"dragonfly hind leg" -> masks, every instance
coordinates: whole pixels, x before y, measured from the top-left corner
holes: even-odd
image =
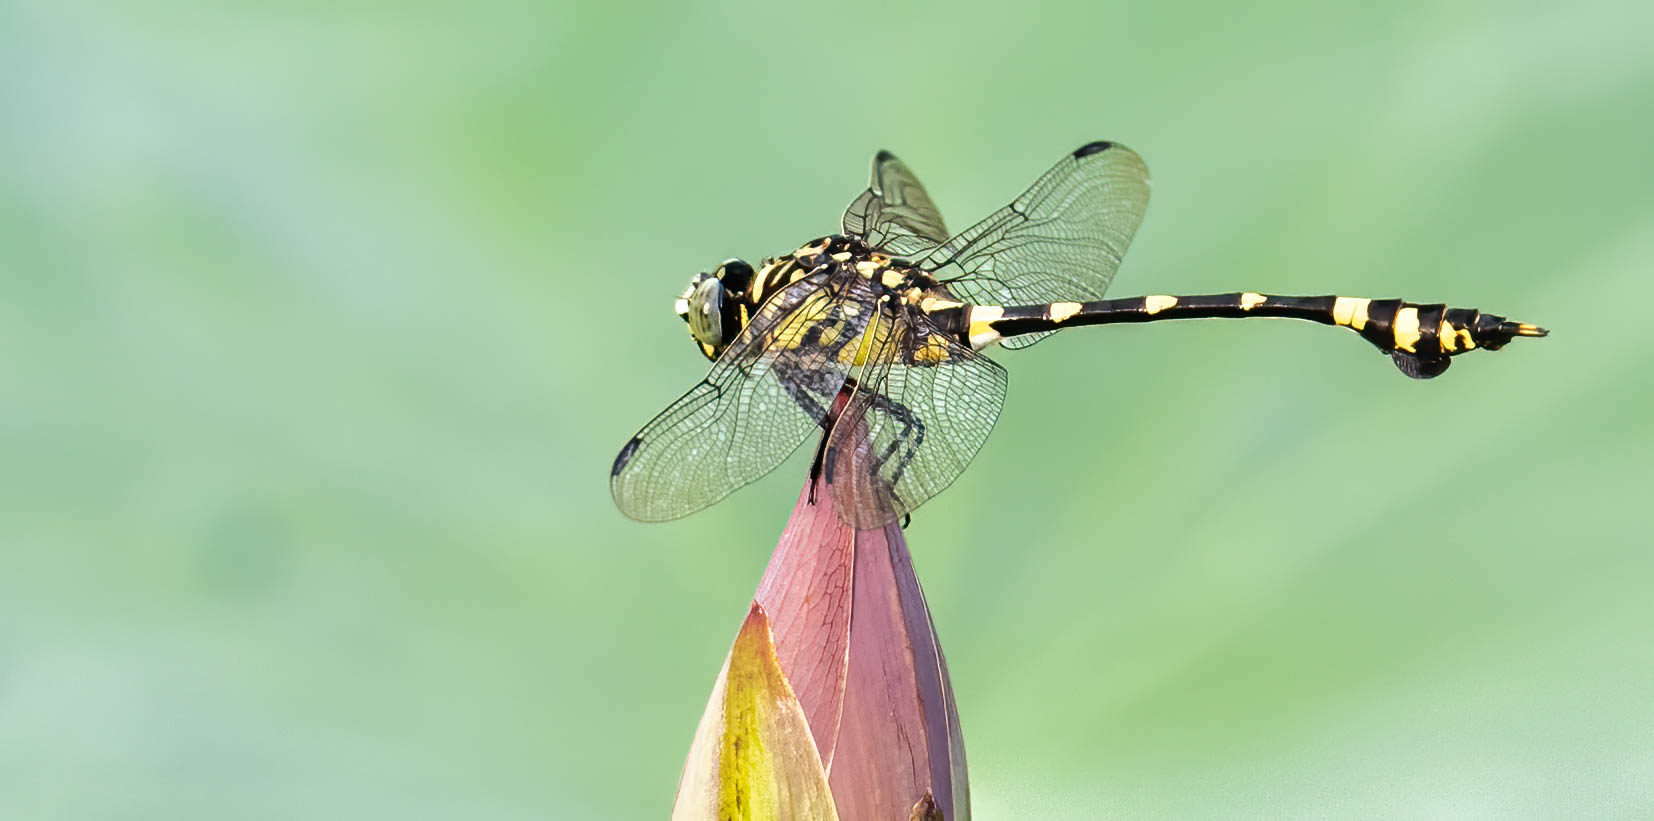
[[[907,406],[882,394],[875,393],[870,401],[872,407],[886,414],[901,425],[901,430],[895,434],[880,454],[874,457],[874,472],[883,475],[892,487],[898,484],[908,466],[924,442],[926,433],[925,423]],[[894,469],[886,473],[884,468],[897,454],[899,449],[900,454]]]
[[[877,484],[899,507],[903,504],[895,489],[925,440],[926,427],[922,419],[907,406],[879,392],[870,392],[866,406],[869,411],[876,410],[893,420],[900,426],[877,453],[872,453],[873,443],[866,443],[871,463],[865,470],[865,478]],[[829,443],[834,437],[830,430],[817,451],[816,460],[812,467],[812,480],[821,476],[830,484],[836,480],[835,471],[841,461],[838,447]],[[824,427],[835,428],[843,409],[844,401],[858,389],[851,379],[845,386],[832,412],[823,420]],[[886,469],[894,461],[894,468]]]

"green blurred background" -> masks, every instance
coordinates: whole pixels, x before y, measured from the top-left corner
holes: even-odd
[[[666,814],[696,720],[803,475],[799,461],[711,510],[666,526],[628,522],[610,504],[605,471],[625,438],[705,370],[669,304],[691,274],[735,254],[756,260],[832,230],[881,146],[908,159],[958,230],[1011,198],[1066,151],[1098,137],[1134,146],[1155,172],[1155,200],[1113,292],[1346,292],[1475,306],[1553,328],[1552,338],[1465,357],[1440,381],[1412,383],[1353,336],[1295,323],[1203,323],[1076,332],[1001,359],[1014,383],[1000,426],[970,471],[907,531],[955,679],[978,818],[1647,816],[1654,807],[1654,566],[1645,516],[1653,482],[1654,60],[1647,3],[1405,3],[1363,10],[1318,4],[758,4],[128,3],[25,0],[0,7],[0,816],[8,818],[652,818]]]

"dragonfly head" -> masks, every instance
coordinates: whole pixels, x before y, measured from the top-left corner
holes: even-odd
[[[698,273],[674,304],[675,310],[688,325],[692,336],[708,359],[716,360],[726,346],[732,342],[742,327],[742,315],[738,303],[750,284],[753,270],[747,263],[738,259],[730,259],[721,264],[713,274]]]

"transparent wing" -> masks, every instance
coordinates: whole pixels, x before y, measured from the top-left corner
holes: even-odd
[[[842,515],[856,528],[876,528],[909,513],[951,484],[965,469],[986,440],[1002,408],[1008,376],[998,364],[934,329],[926,315],[901,305],[895,318],[885,313],[879,321],[889,327],[870,328],[864,339],[874,342],[866,358],[867,365],[856,377],[854,393],[827,436],[823,473]]]
[[[1019,305],[1102,299],[1144,215],[1149,197],[1148,171],[1140,156],[1126,147],[1106,142],[1093,142],[1070,153],[1013,202],[930,252],[920,262],[960,298],[976,304]],[[1032,334],[1005,340],[1006,347],[1027,347],[1047,334]]]
[[[866,280],[847,269],[811,275],[785,288],[768,300],[714,365],[704,379],[641,429],[619,452],[611,472],[611,491],[618,507],[627,515],[647,522],[677,518],[703,508],[774,469],[815,429],[844,383],[851,365],[844,361],[845,349],[856,345],[870,317],[875,296]]]
[[[944,243],[949,236],[941,215],[918,179],[896,156],[887,151],[880,151],[873,159],[870,186],[852,202],[843,215],[842,223],[844,234],[862,238],[868,245],[897,256],[913,256]]]

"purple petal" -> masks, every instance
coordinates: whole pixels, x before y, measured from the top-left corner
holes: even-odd
[[[847,819],[905,818],[930,806],[948,820],[969,818],[969,805],[963,744],[945,662],[899,526],[857,531],[840,521],[828,492],[821,492],[813,505],[805,488],[755,595],[771,616],[777,658],[803,710],[826,768],[840,817]]]

